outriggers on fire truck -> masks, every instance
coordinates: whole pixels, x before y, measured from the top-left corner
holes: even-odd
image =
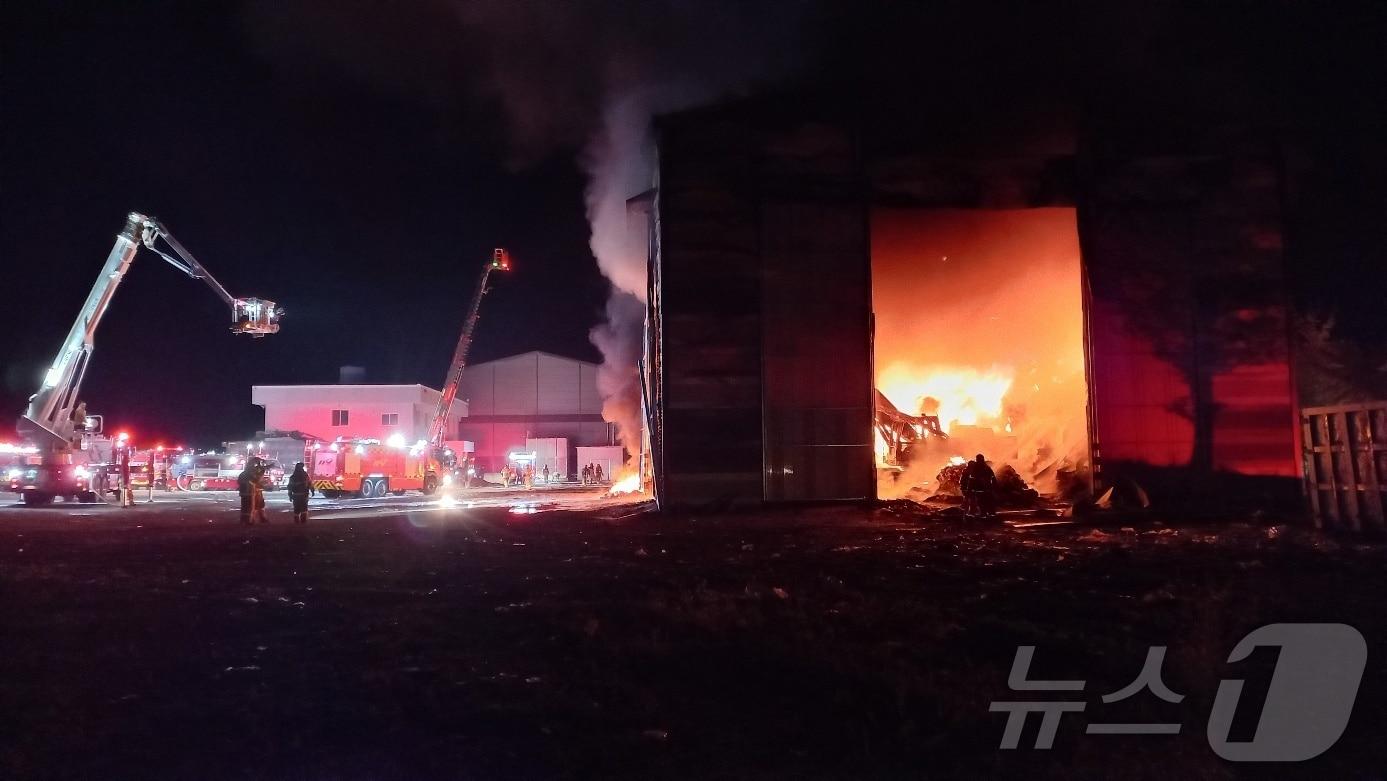
[[[445,485],[466,483],[466,472],[471,466],[470,455],[448,447],[445,441],[449,414],[457,394],[490,275],[494,271],[510,271],[511,263],[509,252],[498,247],[484,266],[462,328],[426,440],[408,443],[398,434],[384,442],[377,439],[341,439],[311,444],[308,457],[314,489],[330,497],[353,495],[370,498],[412,490],[432,494]]]

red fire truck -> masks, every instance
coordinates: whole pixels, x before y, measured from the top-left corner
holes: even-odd
[[[340,440],[327,445],[317,444],[312,451],[311,479],[314,489],[329,497],[353,494],[368,498],[382,497],[390,493],[400,494],[407,490],[418,490],[431,495],[439,485],[441,468],[432,456],[430,448],[420,443],[410,447],[399,443],[385,443],[372,439]]]

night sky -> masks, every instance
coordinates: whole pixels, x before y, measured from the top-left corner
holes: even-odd
[[[845,90],[870,104],[936,116],[944,127],[965,115],[1002,116],[993,107],[1076,99],[1096,107],[1129,100],[1137,111],[1183,111],[1186,103],[1252,105],[1282,136],[1298,189],[1289,193],[1286,235],[1299,304],[1337,314],[1346,337],[1379,344],[1387,333],[1383,264],[1387,254],[1387,79],[1381,51],[1387,24],[1382,2],[1227,4],[1130,4],[871,4],[800,0],[763,4],[685,0],[482,3],[277,2],[273,0],[119,3],[39,2],[6,4],[0,51],[0,262],[7,305],[0,310],[0,419],[18,417],[87,293],[129,210],[158,216],[234,295],[272,297],[287,310],[282,333],[259,341],[232,336],[221,303],[204,287],[142,251],[102,324],[82,395],[111,425],[128,427],[143,439],[211,445],[254,432],[263,418],[249,400],[251,384],[335,382],[340,364],[364,365],[369,382],[440,383],[480,267],[496,245],[511,249],[517,272],[499,281],[486,303],[471,358],[477,362],[535,348],[598,361],[586,334],[600,318],[608,287],[590,255],[579,154],[602,98],[596,73],[616,73],[655,92],[692,74],[737,74],[745,54],[767,55],[802,85]],[[459,9],[488,23],[463,34]]]

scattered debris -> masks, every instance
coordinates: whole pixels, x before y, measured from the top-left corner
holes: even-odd
[[[1005,507],[1014,508],[1035,506],[1040,500],[1039,493],[1028,485],[1021,476],[1010,464],[1002,466],[996,473],[995,499],[998,507]]]

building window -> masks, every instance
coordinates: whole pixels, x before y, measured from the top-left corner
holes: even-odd
[[[398,413],[383,413],[381,416],[381,424],[384,426],[398,426],[399,417]]]
[[[332,427],[348,426],[348,410],[336,410],[332,410]]]

